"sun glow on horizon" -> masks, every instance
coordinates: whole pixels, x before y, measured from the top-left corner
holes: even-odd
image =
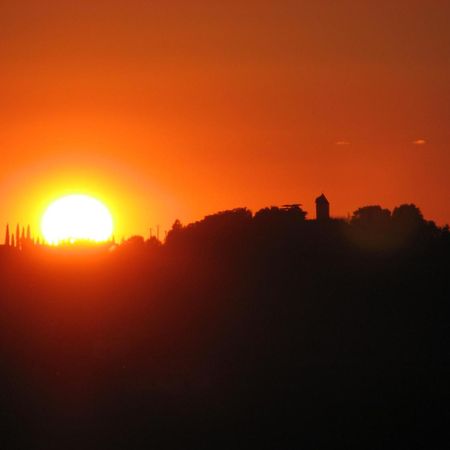
[[[48,244],[57,245],[63,242],[73,242],[86,240],[96,242],[102,242],[106,241],[112,237],[113,229],[113,220],[111,214],[106,206],[98,200],[90,196],[78,194],[73,194],[62,197],[50,204],[43,215],[41,222],[41,230],[45,240]]]

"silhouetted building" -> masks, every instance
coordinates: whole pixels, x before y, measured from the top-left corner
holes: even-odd
[[[318,197],[317,197],[315,201],[316,205],[316,220],[328,220],[330,217],[330,211],[329,202],[323,193]]]

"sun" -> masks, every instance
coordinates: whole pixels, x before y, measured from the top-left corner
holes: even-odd
[[[97,199],[86,195],[75,194],[62,197],[50,204],[43,215],[41,222],[41,230],[45,240],[48,244],[57,245],[63,242],[69,242],[73,243],[77,241],[86,240],[97,242],[101,242],[106,241],[111,238],[113,231],[113,219],[107,207]]]

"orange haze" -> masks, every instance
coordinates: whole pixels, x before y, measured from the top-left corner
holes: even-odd
[[[0,167],[0,224],[30,223],[36,228],[46,203],[70,191],[96,195],[109,206],[116,220],[116,235],[147,234],[149,227],[167,229],[176,217],[187,223],[217,210],[246,206],[255,209],[266,205],[301,202],[312,216],[314,197],[323,191],[331,201],[332,214],[344,216],[361,205],[379,203],[390,208],[404,201],[420,205],[426,217],[441,223],[450,222],[450,2],[443,0],[317,1],[173,1],[112,0],[65,2],[58,0],[3,2],[0,13],[0,141],[2,160]]]

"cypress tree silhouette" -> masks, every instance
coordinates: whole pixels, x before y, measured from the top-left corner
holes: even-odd
[[[13,233],[11,236],[11,246],[14,247],[15,247],[15,237]]]
[[[15,240],[15,247],[18,248],[20,247],[20,231],[19,224],[16,225]]]
[[[27,241],[31,241],[31,232],[30,225],[27,225],[26,237]]]
[[[5,246],[10,246],[10,239],[9,224],[6,225],[5,240]]]

